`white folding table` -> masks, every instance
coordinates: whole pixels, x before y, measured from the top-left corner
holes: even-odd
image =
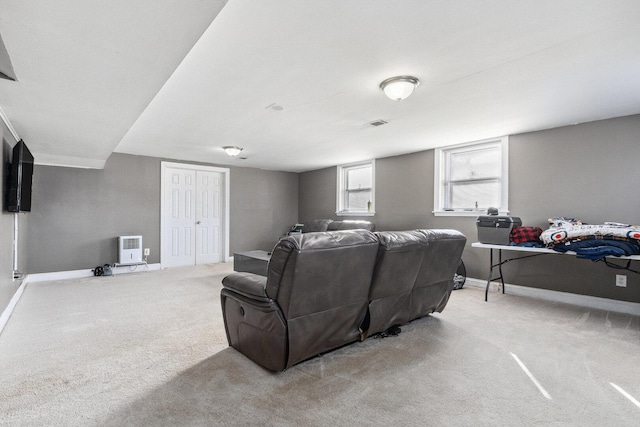
[[[488,301],[488,292],[491,281],[499,279],[502,285],[502,293],[505,293],[504,279],[502,269],[502,265],[508,262],[522,259],[551,254],[576,256],[576,253],[572,251],[560,252],[547,248],[540,248],[517,246],[490,244],[475,242],[471,246],[475,248],[482,248],[490,250],[490,265],[487,283],[485,291],[485,301]],[[630,268],[631,261],[640,261],[640,255],[630,255],[632,256],[610,257],[605,257],[604,261],[607,266],[614,268],[626,270],[639,274],[640,271],[634,270]],[[521,256],[503,260],[502,255],[502,250],[517,252],[523,252],[528,254]],[[621,260],[627,260],[627,265],[623,266],[612,263],[606,258]],[[498,252],[497,262],[494,264],[494,249]],[[493,277],[495,267],[497,268],[499,276]]]

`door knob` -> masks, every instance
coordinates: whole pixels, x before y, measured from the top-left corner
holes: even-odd
[[[197,225],[201,224],[201,221],[197,221],[196,224],[199,224]]]

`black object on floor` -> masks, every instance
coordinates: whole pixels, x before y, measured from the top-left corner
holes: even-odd
[[[461,289],[463,287],[466,280],[466,269],[464,264],[462,260],[461,260],[456,272],[454,276],[454,283],[453,290]]]
[[[391,336],[397,336],[400,332],[401,334],[401,328],[398,326],[393,326],[391,327],[385,331],[374,335],[374,338],[385,338]]]

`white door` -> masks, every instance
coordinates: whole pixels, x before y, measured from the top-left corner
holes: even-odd
[[[223,254],[221,236],[221,227],[223,218],[221,209],[222,191],[222,173],[218,172],[196,171],[196,191],[197,189],[195,204],[196,219],[195,248],[195,264],[208,263],[217,263],[223,261]]]
[[[162,207],[161,261],[163,267],[170,267],[220,262],[224,261],[228,245],[228,170],[201,166],[174,164],[162,162]]]

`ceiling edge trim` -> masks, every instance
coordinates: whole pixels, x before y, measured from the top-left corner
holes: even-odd
[[[20,139],[17,133],[11,123],[9,119],[6,115],[3,109],[0,106],[0,116],[15,140],[17,143]]]
[[[0,33],[0,78],[6,79],[12,81],[17,81],[17,77],[13,68],[10,57],[7,50],[1,35]]]
[[[107,160],[82,158],[78,157],[39,153],[34,153],[35,165],[50,166],[63,167],[87,169],[103,169]]]

